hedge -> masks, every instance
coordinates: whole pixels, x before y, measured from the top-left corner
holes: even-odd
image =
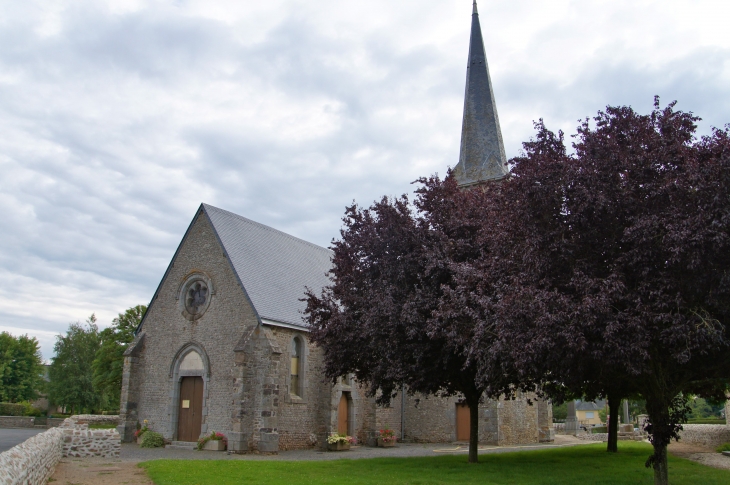
[[[0,416],[24,416],[26,411],[25,405],[18,403],[0,403]]]

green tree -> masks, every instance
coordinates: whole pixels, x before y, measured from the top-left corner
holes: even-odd
[[[123,364],[123,353],[134,338],[134,332],[141,320],[147,308],[142,304],[128,309],[112,321],[112,326],[101,331],[101,345],[96,354],[92,365],[93,371],[93,384],[95,392],[102,398],[101,406],[108,409],[118,409],[120,404],[120,395],[122,382]]]
[[[96,318],[93,313],[85,324],[75,323],[70,324],[66,335],[57,335],[54,347],[55,353],[49,371],[49,399],[52,403],[66,407],[73,413],[91,411],[99,407],[101,400],[99,395],[94,391],[92,363],[101,344],[100,333],[96,324]]]
[[[26,335],[15,337],[3,331],[0,335],[0,401],[9,402],[30,401],[36,398],[43,383],[43,371],[42,358],[38,341],[33,337]]]

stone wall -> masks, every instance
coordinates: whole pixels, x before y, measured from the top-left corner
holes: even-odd
[[[683,429],[680,433],[680,442],[695,444],[713,449],[725,443],[730,443],[730,429],[725,425],[695,424],[684,424]]]
[[[34,424],[35,418],[31,417],[17,416],[0,416],[0,428],[33,428]]]
[[[45,418],[42,420],[32,417],[14,416],[0,416],[0,428],[33,428],[37,426],[50,428],[59,426],[64,422],[64,418]]]
[[[516,400],[487,400],[479,406],[479,443],[505,446],[519,444],[535,443],[539,439],[538,416],[537,406],[528,404],[528,397],[534,401],[535,397],[520,394]],[[405,427],[406,439],[418,442],[452,442],[456,440],[456,404],[461,400],[457,397],[442,398],[431,396],[415,395],[407,397]]]
[[[0,455],[0,485],[45,485],[54,472],[55,467],[62,457],[63,449],[63,431],[58,428],[53,428],[30,438]]]
[[[0,485],[45,485],[54,471],[55,467],[62,457],[88,457],[92,456],[107,457],[118,457],[120,449],[120,437],[116,429],[88,430],[88,424],[104,423],[117,424],[119,416],[76,415],[64,420],[62,425],[34,436],[0,455]]]
[[[393,398],[388,406],[377,406],[376,411],[376,431],[387,428],[393,430],[398,441],[401,441],[401,435],[402,393],[400,393],[394,398]]]
[[[229,441],[248,442],[251,438],[236,420],[246,420],[251,416],[240,416],[250,402],[242,403],[236,398],[235,381],[240,378],[236,364],[235,348],[241,337],[257,326],[258,320],[223,251],[206,216],[200,212],[189,230],[167,272],[145,318],[140,346],[136,354],[125,357],[125,378],[127,385],[123,390],[122,410],[125,440],[131,440],[136,423],[148,419],[150,428],[162,434],[166,439],[176,439],[179,379],[176,383],[171,368],[177,355],[186,345],[195,344],[201,349],[207,366],[204,385],[202,435],[218,430],[229,436]],[[200,319],[191,322],[183,316],[177,304],[181,285],[191,273],[202,273],[209,277],[212,285],[210,306]],[[235,411],[230,405],[235,401]],[[232,413],[239,414],[232,419]]]

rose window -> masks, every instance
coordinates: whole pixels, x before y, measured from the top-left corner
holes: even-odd
[[[206,304],[209,292],[207,286],[204,281],[197,280],[192,283],[187,290],[186,294],[185,305],[186,310],[192,315],[196,315],[204,310],[205,304]]]

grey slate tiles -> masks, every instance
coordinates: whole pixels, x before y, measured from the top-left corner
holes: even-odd
[[[310,287],[317,293],[330,282],[326,274],[331,267],[331,251],[233,213],[203,203],[203,208],[210,220],[236,272],[256,311],[262,319],[306,328],[300,311],[305,309],[305,303],[299,300],[304,297],[305,286]]]

